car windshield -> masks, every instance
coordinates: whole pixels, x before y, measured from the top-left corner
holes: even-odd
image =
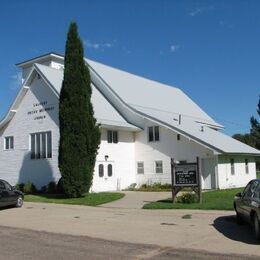
[[[12,190],[12,187],[9,183],[5,182],[4,181],[5,187],[7,190]]]
[[[258,185],[255,190],[254,193],[253,197],[259,199],[260,199],[260,185]]]
[[[248,184],[244,191],[244,197],[248,198],[252,197],[254,193],[256,188],[257,188],[258,184],[258,182],[256,181],[251,182],[249,185]]]

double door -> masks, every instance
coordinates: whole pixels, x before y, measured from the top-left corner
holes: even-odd
[[[95,186],[98,191],[113,191],[117,190],[117,179],[116,179],[114,163],[113,161],[97,161],[96,166],[96,178]]]

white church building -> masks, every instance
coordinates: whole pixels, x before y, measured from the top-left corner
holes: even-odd
[[[199,156],[202,189],[211,189],[237,187],[244,186],[250,180],[256,177],[255,157],[260,155],[260,151],[246,145],[226,135],[221,132],[222,126],[215,121],[187,96],[180,89],[150,80],[86,59],[86,63],[90,71],[93,92],[92,97],[92,103],[97,121],[101,126],[101,142],[96,161],[93,183],[91,190],[95,192],[122,190],[135,183],[139,186],[144,183],[151,184],[156,182],[171,183],[171,170],[170,159],[173,158],[177,161],[188,162],[195,162]],[[45,55],[17,64],[22,70],[23,83],[17,96],[6,115],[0,122],[0,179],[5,179],[13,185],[30,181],[40,188],[52,181],[58,181],[60,177],[58,164],[59,126],[58,112],[59,106],[59,95],[63,79],[64,57],[55,53],[50,53]]]

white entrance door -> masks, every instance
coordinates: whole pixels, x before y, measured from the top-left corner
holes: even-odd
[[[202,159],[202,171],[203,183],[202,188],[205,189],[212,189],[216,188],[215,179],[215,159],[213,158],[208,158],[206,159]]]
[[[117,189],[117,181],[116,177],[115,172],[114,162],[108,161],[97,161],[96,166],[96,171],[95,186],[95,190],[100,191],[116,191]]]

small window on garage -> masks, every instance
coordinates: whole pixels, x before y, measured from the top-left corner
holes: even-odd
[[[138,162],[137,163],[137,173],[140,174],[144,174],[144,162],[140,161]]]
[[[230,158],[231,170],[231,175],[235,175],[235,165],[233,157],[231,160]]]
[[[14,137],[12,136],[8,136],[6,137],[5,138],[5,150],[10,150],[14,149]]]
[[[163,162],[161,161],[155,161],[155,172],[158,173],[163,173]]]
[[[248,159],[245,159],[245,173],[248,174],[249,172],[249,170]]]

